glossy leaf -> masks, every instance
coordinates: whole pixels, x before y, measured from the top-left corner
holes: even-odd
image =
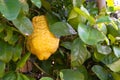
[[[52,78],[48,77],[43,77],[39,80],[54,80]]]
[[[85,44],[78,38],[74,40],[72,44],[71,53],[71,65],[74,66],[79,66],[83,64],[90,56],[90,54],[86,48]]]
[[[106,55],[112,52],[112,51],[110,47],[110,46],[105,45],[97,44],[97,51],[102,54]]]
[[[65,69],[60,71],[61,75],[60,76],[61,80],[84,80],[85,79],[83,74],[81,72],[68,69]],[[64,76],[61,76],[62,75]]]
[[[32,3],[39,8],[41,7],[41,0],[31,0]]]
[[[114,46],[113,48],[114,54],[117,55],[115,56],[119,58],[120,56],[120,47]]]
[[[109,75],[105,70],[104,68],[98,65],[94,65],[92,68],[92,71],[97,75],[100,80],[109,80]]]
[[[99,61],[98,62],[104,59],[105,55],[97,52],[95,50],[94,55],[95,61]]]
[[[85,0],[72,0],[73,6],[76,7],[80,7]]]
[[[4,62],[0,61],[0,78],[3,77],[5,70],[5,66],[6,64]]]
[[[3,16],[9,20],[12,20],[16,19],[20,11],[21,6],[19,0],[0,0],[0,11],[3,15]]]
[[[111,64],[106,65],[114,72],[119,72],[120,70],[120,59],[116,61]]]
[[[92,45],[94,45],[101,41],[104,41],[106,37],[105,36],[105,35],[96,29],[92,28],[93,27],[87,26],[85,25],[80,23],[78,26],[78,34],[79,36],[82,40],[84,42],[87,44]]]
[[[73,34],[72,33],[70,30],[70,29],[67,24],[68,23],[62,22],[58,22],[54,23],[54,24],[50,26],[50,31],[58,37],[69,35]]]
[[[30,53],[26,53],[21,59],[22,60],[18,61],[17,65],[17,69],[22,68],[23,67],[30,56]]]
[[[20,16],[16,19],[12,21],[15,26],[22,34],[26,35],[30,35],[32,33],[33,29],[33,27],[31,21],[29,20],[30,19],[25,16],[22,15]]]
[[[16,76],[15,72],[8,72],[8,73],[4,75],[2,80],[16,80]]]
[[[7,43],[1,40],[0,41],[0,60],[6,63],[10,61],[12,58],[13,53],[12,52],[13,47]]]

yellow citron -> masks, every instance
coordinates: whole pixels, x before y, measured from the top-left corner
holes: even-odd
[[[114,0],[106,0],[107,2],[107,6],[109,7],[113,7],[114,5]]]
[[[57,49],[59,45],[59,38],[56,38],[49,30],[48,24],[45,16],[43,15],[39,16],[37,16],[33,17],[32,21],[34,29],[32,34],[29,36],[28,35],[27,43],[27,47],[30,52],[38,57],[39,60],[47,60]]]

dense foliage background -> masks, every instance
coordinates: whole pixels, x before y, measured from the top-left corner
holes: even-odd
[[[98,9],[96,0],[0,0],[0,79],[3,80],[119,80],[120,78],[120,44],[120,20],[114,14],[118,8],[114,7],[113,4],[109,2],[111,0],[107,0],[108,6],[101,9],[102,10]],[[55,54],[52,55],[48,60],[42,61],[39,60],[26,49],[26,41],[27,37],[32,33],[33,27],[31,21],[33,17],[38,15],[45,15],[47,19],[49,26],[51,32],[60,38],[60,42],[59,47]]]

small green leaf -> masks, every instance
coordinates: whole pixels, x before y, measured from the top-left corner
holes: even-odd
[[[21,6],[19,0],[0,0],[0,11],[3,15],[3,16],[9,20],[12,20],[16,19],[20,11]]]
[[[95,51],[94,53],[95,61],[100,61],[104,59],[105,55],[97,52]]]
[[[84,63],[90,56],[90,54],[86,48],[84,43],[78,38],[74,40],[72,44],[71,53],[71,65],[74,66],[78,66]]]
[[[12,58],[13,53],[12,52],[13,47],[7,43],[1,40],[0,41],[0,60],[6,63],[10,61]]]
[[[16,28],[19,29],[20,32],[25,35],[30,35],[32,33],[33,29],[33,27],[31,21],[29,20],[30,19],[23,15],[20,15],[18,18],[12,21]]]
[[[13,31],[12,30],[8,30],[8,28],[6,32],[7,34],[6,38],[5,36],[4,39],[6,42],[10,40],[11,39],[13,35]]]
[[[50,26],[50,31],[58,37],[69,35],[73,34],[71,31],[71,27],[70,29],[68,25],[66,24],[68,23],[63,22],[58,22],[54,23],[54,24]]]
[[[3,24],[0,23],[0,31],[1,33],[4,29],[5,28]]]
[[[61,80],[84,80],[85,79],[83,74],[81,72],[72,70],[70,69],[64,69],[59,72],[64,75],[62,76],[64,77],[60,76]]]
[[[117,55],[115,56],[119,58],[120,56],[120,47],[114,46],[113,48],[114,54]]]
[[[94,65],[92,68],[92,71],[97,75],[100,80],[109,80],[109,76],[108,72],[106,72],[104,68],[98,65]]]
[[[17,69],[22,68],[23,67],[30,56],[30,53],[26,53],[21,59],[22,60],[18,61],[17,65]]]
[[[24,12],[27,13],[29,12],[29,6],[27,2],[25,1],[27,0],[20,0],[21,4],[21,7]]]
[[[107,23],[111,22],[111,20],[109,16],[103,16],[99,18],[98,18],[96,22],[97,23],[104,23],[109,22]]]
[[[70,42],[62,42],[60,45],[64,47],[65,47],[65,48],[70,50],[71,48],[72,43]]]
[[[31,0],[31,2],[39,8],[41,7],[41,0]]]
[[[43,77],[39,80],[54,80],[52,78],[48,77]]]
[[[80,23],[78,26],[78,34],[79,36],[82,40],[84,42],[87,44],[92,45],[94,45],[101,41],[104,41],[106,37],[105,36],[104,34],[96,29],[93,28],[89,26],[83,25],[85,24]]]
[[[22,45],[20,44],[16,44],[14,48],[13,49],[13,56],[12,60],[15,61],[16,61],[20,58],[22,51]]]
[[[110,47],[110,46],[105,45],[97,44],[97,51],[102,54],[106,55],[112,52],[112,51]]]
[[[4,75],[2,80],[16,80],[17,76],[16,76],[15,72],[8,72],[8,73]]]
[[[107,67],[108,67],[114,72],[119,72],[120,70],[120,59],[116,61],[111,64],[108,64]]]
[[[1,61],[0,62],[0,78],[3,77],[5,70],[5,63]]]

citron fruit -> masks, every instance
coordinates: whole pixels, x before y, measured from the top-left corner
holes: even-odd
[[[27,47],[30,52],[38,57],[39,60],[47,60],[57,49],[58,48],[60,39],[54,36],[49,30],[48,23],[45,16],[43,15],[39,16],[37,16],[33,17],[32,22],[34,29],[32,34],[28,36],[27,43]]]

